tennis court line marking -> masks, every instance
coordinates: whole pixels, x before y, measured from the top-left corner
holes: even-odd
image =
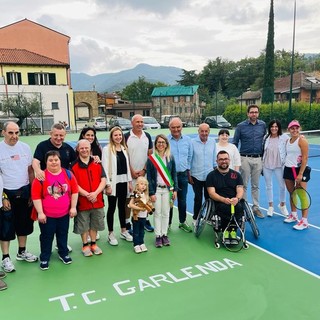
[[[263,248],[255,244],[248,241],[247,241],[249,244],[258,249],[272,256],[277,259],[286,263],[294,267],[299,270],[304,272],[320,280],[320,276],[300,266],[285,259]]]
[[[247,241],[250,245],[272,256],[279,260],[284,262],[292,266],[297,269],[306,273],[320,280],[320,276],[306,269],[279,256],[249,241]],[[309,226],[313,227],[320,230],[320,227],[319,227],[309,224]],[[274,214],[284,217],[286,217],[283,215],[275,212]],[[193,214],[187,211],[187,214],[191,215]],[[266,210],[265,208],[261,207],[262,209]]]
[[[309,227],[312,227],[316,229],[320,230],[320,227],[315,225],[311,224],[308,222]],[[275,212],[274,211],[274,215],[283,216],[281,217],[285,218],[285,216],[279,213]],[[263,207],[259,207],[261,208],[266,211],[267,211],[267,209]]]

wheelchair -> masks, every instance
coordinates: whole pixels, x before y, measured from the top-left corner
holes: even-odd
[[[231,216],[225,228],[221,229],[221,217],[215,214],[215,205],[213,200],[209,198],[203,203],[198,215],[195,225],[195,236],[198,238],[207,224],[212,226],[214,233],[214,244],[216,248],[220,248],[220,243],[228,250],[234,252],[240,251],[243,248],[248,250],[249,246],[245,237],[245,226],[247,221],[250,225],[254,236],[257,240],[260,234],[257,224],[256,224],[254,215],[251,208],[246,200],[242,199],[241,203],[243,210],[243,215],[237,219],[231,207]]]

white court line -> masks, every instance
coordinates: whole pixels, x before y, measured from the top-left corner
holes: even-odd
[[[262,251],[279,260],[286,263],[291,266],[292,266],[297,269],[314,277],[320,280],[320,275],[318,275],[286,259],[282,258],[282,257],[271,252],[249,241],[247,241],[250,245],[261,251]],[[320,230],[320,227],[309,224],[309,226],[313,227]],[[281,216],[285,218],[285,216],[279,213],[277,213],[275,212],[274,214]],[[191,213],[187,211],[188,214],[192,216],[192,213]],[[267,211],[268,210],[262,207],[261,208]]]
[[[262,251],[274,257],[279,260],[284,262],[292,266],[297,269],[306,273],[320,280],[320,276],[300,266],[285,259],[259,246],[248,241],[247,241],[249,244]]]

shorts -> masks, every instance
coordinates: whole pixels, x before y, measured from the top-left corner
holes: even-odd
[[[10,241],[15,239],[15,230],[13,220],[13,214],[11,210],[7,211],[5,211],[2,209],[0,209],[0,240],[3,241]]]
[[[21,188],[17,190],[12,190],[4,189],[4,191],[7,195],[9,199],[11,205],[11,209],[13,213],[13,217],[15,232],[17,236],[26,236],[32,234],[33,230],[33,225],[34,221],[31,218],[32,205],[29,207],[30,195],[30,185]]]
[[[90,229],[90,230],[99,231],[103,231],[105,228],[105,215],[104,208],[101,208],[97,209],[93,209],[89,210],[81,211],[78,212],[74,219],[74,227],[73,232],[77,234],[82,234],[86,232]]]
[[[293,175],[293,172],[291,167],[284,167],[283,178],[285,179],[294,181],[295,179]],[[310,174],[311,170],[309,170],[306,168],[307,169],[303,172],[303,176],[302,181],[304,182],[308,182],[310,179]],[[298,175],[299,171],[300,171],[300,167],[295,167],[296,174]]]

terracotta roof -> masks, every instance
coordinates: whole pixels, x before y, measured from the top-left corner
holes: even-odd
[[[296,89],[305,88],[309,90],[310,90],[311,86],[311,82],[305,79],[309,77],[312,76],[302,71],[295,73],[293,75],[293,81],[292,86],[293,90]],[[291,82],[290,75],[289,76],[281,78],[277,78],[274,83],[274,92],[277,93],[289,92],[290,88],[290,80]],[[313,84],[313,88],[315,89],[319,87],[320,87],[319,84]]]
[[[0,64],[7,65],[32,65],[63,66],[69,66],[63,62],[58,61],[45,56],[40,55],[30,51],[23,49],[10,49],[0,48]]]

